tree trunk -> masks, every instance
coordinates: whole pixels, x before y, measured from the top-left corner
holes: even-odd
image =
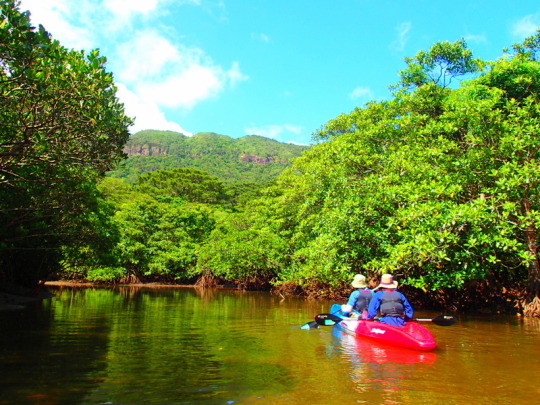
[[[529,265],[527,296],[526,301],[524,304],[524,315],[528,317],[540,317],[540,259],[538,253],[538,232],[533,223],[527,226],[526,233],[528,247],[533,259],[531,261]],[[525,200],[524,207],[526,213],[530,213],[530,202]]]

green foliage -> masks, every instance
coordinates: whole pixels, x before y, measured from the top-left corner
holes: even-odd
[[[215,226],[217,219],[224,214],[216,201],[199,202],[203,196],[212,195],[217,181],[206,173],[191,169],[177,169],[170,172],[163,171],[146,174],[137,186],[132,186],[119,179],[106,177],[100,184],[99,188],[108,203],[114,207],[112,222],[119,235],[116,244],[111,251],[115,261],[104,267],[97,263],[87,262],[84,276],[89,279],[100,280],[115,280],[131,274],[141,281],[158,278],[168,280],[186,280],[194,275],[198,249],[208,238]],[[78,269],[68,269],[70,274]],[[179,194],[179,190],[189,190]]]
[[[143,174],[138,179],[136,185],[138,191],[157,196],[171,196],[178,197],[186,201],[199,203],[212,204],[226,203],[227,197],[223,183],[216,178],[203,171],[195,169],[173,169],[171,170],[159,170]]]
[[[95,268],[90,268],[85,275],[85,277],[88,281],[95,282],[116,282],[120,280],[126,276],[126,270],[122,267],[97,267]]]
[[[272,280],[282,270],[286,259],[287,245],[286,241],[266,227],[253,227],[252,221],[256,221],[256,217],[249,219],[246,215],[232,214],[225,218],[213,232],[206,244],[199,249],[197,268],[199,273],[216,276],[226,280],[239,281],[249,281],[258,280],[262,282]]]
[[[521,43],[515,44],[512,46],[513,50],[518,56],[522,58],[527,59],[538,62],[538,58],[540,54],[540,29],[537,29],[536,33],[537,34],[527,38]]]
[[[479,71],[485,63],[473,58],[463,42],[435,44],[430,50],[407,60],[408,68],[402,75],[402,86],[410,91],[396,93],[394,100],[369,104],[332,120],[316,134],[316,138],[329,141],[314,146],[295,162],[277,181],[281,191],[276,199],[289,207],[268,212],[267,220],[284,226],[275,229],[290,240],[291,259],[289,267],[278,274],[279,280],[304,284],[309,280],[339,285],[355,272],[393,272],[402,275],[402,282],[424,289],[462,286],[465,282],[490,277],[512,281],[538,280],[539,202],[537,191],[540,178],[538,88],[539,64],[535,59],[534,40],[526,40],[527,53],[520,47],[514,56],[492,63],[488,71],[454,89],[446,87],[454,77]]]
[[[3,225],[0,232],[0,278],[16,283],[31,284],[58,269],[61,257],[67,252],[76,252],[100,241],[94,228],[104,217],[100,218],[99,197],[96,192],[96,181],[123,158],[122,148],[128,137],[128,127],[132,122],[124,113],[123,105],[118,102],[112,75],[105,70],[105,60],[96,50],[87,54],[66,49],[50,37],[43,27],[36,29],[30,25],[28,13],[20,13],[17,2],[9,0],[1,3],[0,28],[0,121],[2,128],[0,132],[0,221]]]
[[[484,63],[479,59],[473,58],[473,54],[467,47],[466,42],[462,39],[453,43],[447,42],[443,42],[435,43],[427,52],[423,51],[418,52],[416,56],[412,58],[404,58],[408,68],[400,72],[401,79],[399,85],[405,89],[413,87],[419,87],[428,83],[433,83],[442,87],[447,87],[451,83],[453,79],[462,76],[482,70]]]
[[[262,193],[264,183],[248,186],[235,184],[234,189],[226,190],[222,183],[207,173],[194,169],[176,169],[169,171],[162,170],[142,175],[136,185],[130,185],[118,178],[107,177],[99,184],[99,189],[105,199],[114,209],[112,226],[119,233],[116,244],[112,251],[113,261],[86,261],[83,266],[66,266],[66,276],[81,276],[98,281],[117,280],[131,274],[141,280],[159,279],[174,280],[186,280],[201,273],[208,274],[213,273],[209,269],[217,263],[219,256],[215,250],[232,247],[244,239],[249,239],[238,252],[251,252],[241,259],[234,256],[235,263],[231,265],[229,273],[223,271],[224,264],[217,266],[213,275],[226,278],[233,274],[246,280],[255,277],[270,277],[277,269],[278,254],[272,248],[267,259],[263,259],[263,253],[252,252],[246,246],[250,243],[264,251],[267,239],[274,240],[267,234],[253,238],[248,232],[243,236],[229,232],[226,238],[216,237],[220,233],[213,232],[217,223],[226,223],[236,217],[231,213],[231,201],[236,201],[237,209],[241,207],[238,201],[250,201]],[[274,263],[258,270],[250,278],[248,268],[260,266],[266,260]],[[196,262],[211,261],[202,267],[196,267]]]
[[[129,273],[142,280],[157,276],[173,279],[185,279],[197,261],[195,252],[198,246],[207,236],[214,227],[213,211],[204,206],[162,203],[145,194],[141,194],[121,205],[115,215],[114,220],[121,232],[121,238],[115,250],[120,263]]]

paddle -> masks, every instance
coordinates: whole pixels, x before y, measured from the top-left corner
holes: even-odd
[[[444,326],[450,326],[456,323],[456,321],[457,321],[455,317],[450,315],[440,315],[434,318],[416,318],[412,319],[415,321],[422,322],[431,322],[437,324],[435,325]]]
[[[413,321],[422,322],[431,322],[437,325],[442,326],[450,326],[456,323],[456,318],[452,316],[448,315],[440,315],[434,318],[413,318]],[[325,326],[330,326],[341,322],[344,318],[328,313],[324,314],[320,314],[315,317],[315,320],[317,324]]]
[[[308,330],[311,329],[315,329],[319,327],[319,324],[316,322],[318,321],[313,321],[306,323],[301,326],[300,325],[300,329]],[[332,307],[333,310],[335,306],[337,308],[339,308],[333,313],[327,315],[332,315],[336,314],[340,311],[341,307],[341,305],[334,304]],[[336,323],[339,322],[341,321],[337,321]],[[317,319],[317,317],[314,318]]]
[[[316,321],[311,321],[301,326],[300,328],[306,330],[317,328],[318,328],[319,325],[318,324]]]
[[[345,318],[343,318],[338,316],[330,313],[325,313],[323,314],[319,314],[315,316],[315,321],[318,325],[327,326],[331,326],[340,322]]]

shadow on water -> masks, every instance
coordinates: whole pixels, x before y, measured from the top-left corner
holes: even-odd
[[[96,388],[104,377],[103,371],[106,367],[105,353],[107,349],[109,326],[104,315],[95,314],[91,319],[79,319],[73,322],[55,322],[54,317],[54,310],[49,300],[29,304],[23,311],[0,312],[0,323],[2,327],[0,338],[0,366],[1,370],[0,389],[1,394],[0,403],[35,404],[64,403],[76,403],[87,393]],[[79,294],[73,290],[74,295]]]

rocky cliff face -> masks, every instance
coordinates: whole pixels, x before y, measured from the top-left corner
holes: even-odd
[[[244,162],[252,162],[260,164],[266,164],[271,163],[276,161],[277,160],[273,157],[260,157],[252,155],[247,154],[243,154],[240,156],[240,160]]]
[[[168,147],[163,147],[162,145],[142,144],[133,144],[131,145],[126,145],[123,150],[127,155],[128,157],[140,155],[141,156],[159,156],[168,154]],[[263,165],[275,162],[278,160],[274,157],[268,157],[270,156],[262,157],[245,153],[244,153],[239,156],[240,161],[251,163],[255,163]]]
[[[129,156],[127,157],[138,155],[147,156],[151,156],[168,155],[168,148],[161,145],[141,144],[137,144],[135,145],[128,145],[122,150]]]
[[[275,179],[295,158],[299,156],[310,147],[305,146],[286,144],[260,136],[248,135],[238,138],[232,138],[228,136],[214,133],[200,133],[189,137],[173,131],[144,130],[132,135],[123,148],[124,152],[128,158],[114,170],[110,173],[112,177],[124,178],[133,183],[140,174],[156,170],[170,170],[176,168],[195,168],[205,171],[227,183],[250,183],[263,182]]]

